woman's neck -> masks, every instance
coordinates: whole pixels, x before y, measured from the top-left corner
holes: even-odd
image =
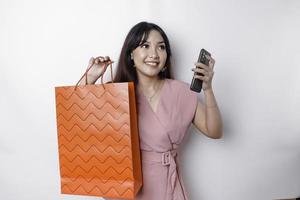
[[[155,78],[139,79],[138,88],[139,93],[143,94],[147,99],[150,103],[154,101],[157,99],[159,91],[160,91],[164,83],[164,80],[162,80],[157,77],[158,78]]]
[[[158,86],[161,80],[157,77],[158,78],[140,78],[138,81],[138,86],[139,84],[142,88],[146,89],[150,89],[157,88],[157,84]]]
[[[152,93],[160,88],[160,87],[163,82],[163,80],[159,79],[159,77],[158,76],[154,77],[139,76],[138,79],[138,86],[139,90],[143,91],[143,93]]]

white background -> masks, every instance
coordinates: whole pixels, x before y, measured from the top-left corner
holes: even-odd
[[[156,23],[164,29],[171,42],[175,75],[177,79],[190,83],[192,76],[191,70],[201,48],[205,48],[211,52],[216,60],[213,87],[224,119],[224,138],[219,140],[210,139],[200,134],[192,127],[182,149],[182,163],[184,179],[192,200],[265,200],[300,196],[300,50],[300,2],[289,0],[241,0],[200,0],[196,1],[162,0],[76,0],[53,0],[49,1],[33,0],[0,0],[0,86],[1,90],[0,103],[1,108],[0,121],[0,200],[19,200],[100,199],[93,197],[60,195],[60,184],[57,145],[54,86],[74,85],[83,73],[91,56],[106,55],[117,61],[125,37],[132,26],[143,20]]]

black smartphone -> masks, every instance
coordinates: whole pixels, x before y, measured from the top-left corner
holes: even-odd
[[[202,86],[203,81],[195,78],[193,77],[190,88],[191,90],[199,93],[201,92]],[[209,61],[206,57],[206,55],[211,56],[211,54],[209,52],[202,48],[199,55],[198,60],[198,62],[202,63],[208,66],[209,62]],[[195,72],[195,74],[199,75],[203,75],[204,74],[198,73]]]

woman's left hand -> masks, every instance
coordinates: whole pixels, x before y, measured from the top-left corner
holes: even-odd
[[[197,73],[201,73],[199,75],[195,74],[194,77],[198,79],[203,81],[202,88],[204,91],[212,88],[212,80],[214,73],[213,69],[215,64],[215,60],[211,57],[207,55],[207,59],[209,60],[209,64],[208,66],[199,62],[195,63],[196,68],[194,68],[191,70]]]

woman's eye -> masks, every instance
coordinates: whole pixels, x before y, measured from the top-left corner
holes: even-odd
[[[150,46],[147,44],[142,44],[141,47],[144,48],[148,48]]]
[[[167,48],[163,45],[161,45],[160,48],[161,50],[165,50]]]

